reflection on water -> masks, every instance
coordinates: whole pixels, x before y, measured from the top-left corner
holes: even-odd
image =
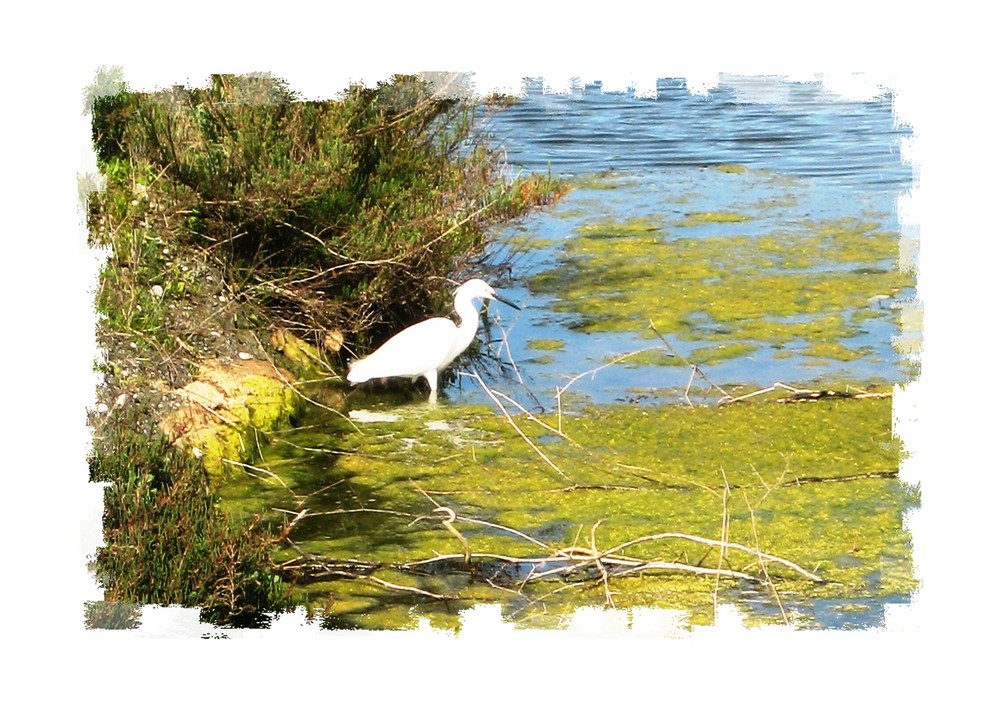
[[[888,401],[770,407],[692,410],[621,405],[665,392],[677,397],[692,377],[691,367],[661,354],[665,343],[643,326],[655,317],[671,347],[686,355],[705,355],[705,369],[717,384],[826,383],[892,383],[908,378],[897,344],[919,344],[919,319],[899,317],[913,298],[912,278],[896,272],[897,195],[910,187],[913,173],[900,160],[899,141],[908,131],[894,124],[890,100],[841,103],[814,84],[730,83],[703,96],[691,96],[680,82],[663,80],[656,99],[605,93],[596,84],[564,96],[529,90],[525,101],[489,119],[488,127],[512,168],[571,176],[576,188],[556,205],[496,232],[497,254],[514,262],[514,278],[502,293],[525,308],[519,313],[492,304],[485,340],[510,368],[493,367],[486,380],[573,436],[570,440],[521,417],[521,440],[474,380],[459,375],[437,406],[363,387],[348,397],[355,429],[326,411],[312,409],[298,431],[264,449],[264,464],[282,477],[227,485],[229,507],[284,516],[310,509],[294,532],[298,548],[321,557],[366,560],[384,569],[461,549],[458,538],[430,515],[440,503],[454,509],[461,535],[485,553],[540,557],[539,546],[584,546],[599,534],[602,547],[672,530],[718,537],[721,517],[731,542],[755,543],[758,524],[767,546],[835,576],[821,591],[788,588],[780,604],[768,589],[681,578],[634,578],[622,586],[634,607],[684,606],[695,623],[712,622],[716,594],[738,601],[762,622],[788,618],[804,627],[851,628],[878,625],[887,602],[904,602],[913,587],[909,543],[901,518],[919,499],[891,475],[899,462]],[[412,627],[417,614],[452,628],[460,610],[480,602],[503,602],[505,615],[527,626],[557,626],[567,610],[605,602],[600,590],[560,587],[534,601],[506,586],[534,572],[535,563],[480,559],[478,581],[433,560],[419,571],[390,571],[385,577],[423,589],[462,591],[462,600],[449,603],[354,582],[313,585],[327,627]],[[699,565],[709,556],[703,547],[687,546],[648,557]],[[562,397],[556,423],[556,391],[587,371]],[[538,446],[562,468],[556,472],[538,458]],[[736,569],[757,567],[730,554]],[[643,358],[613,361],[639,349]],[[599,405],[585,412],[580,399]]]
[[[491,333],[502,360],[515,362],[519,370],[493,375],[503,390],[516,391],[522,387],[551,407],[551,394],[573,376],[600,367],[618,355],[660,344],[650,331],[586,331],[590,315],[574,312],[561,292],[531,289],[533,276],[566,274],[581,257],[569,255],[568,245],[594,224],[630,223],[640,219],[658,226],[658,240],[803,234],[811,224],[861,219],[876,230],[898,234],[897,197],[912,186],[912,170],[900,158],[899,143],[909,130],[895,124],[890,96],[862,102],[840,101],[816,83],[765,83],[734,79],[704,96],[690,95],[680,80],[660,80],[656,99],[604,93],[594,84],[572,94],[542,94],[538,83],[529,86],[525,101],[490,118],[486,128],[505,151],[511,171],[550,172],[572,178],[577,187],[557,205],[497,232],[498,254],[514,260],[513,278],[503,291],[525,308],[515,316],[499,306],[490,309],[502,328]],[[755,351],[711,366],[713,378],[722,383],[768,384],[777,380],[805,382],[830,379],[860,383],[905,383],[914,370],[893,346],[900,333],[900,309],[914,300],[913,279],[896,272],[897,245],[878,262],[820,261],[804,273],[879,270],[891,275],[882,283],[891,293],[876,301],[877,293],[861,295],[847,317],[858,321],[856,333],[836,345],[804,352],[805,343],[787,345],[798,354],[791,354],[762,335]],[[625,393],[679,388],[689,376],[686,370],[654,365],[609,368],[573,385],[580,394],[601,402],[620,400]],[[708,346],[698,335],[669,336],[674,347],[685,353]],[[451,399],[483,403],[485,398],[469,385],[447,391]],[[595,294],[609,303],[629,301],[629,291],[618,288]],[[541,351],[531,347],[540,340],[561,340],[565,348]],[[671,266],[659,266],[664,282],[671,279]],[[698,311],[698,305],[665,308]],[[832,317],[837,310],[805,318]]]

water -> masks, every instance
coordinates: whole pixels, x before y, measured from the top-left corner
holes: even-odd
[[[486,342],[508,367],[484,357],[458,370],[479,369],[488,383],[554,424],[554,392],[573,382],[562,398],[559,422],[583,447],[520,422],[568,476],[554,473],[501,419],[469,405],[493,403],[471,378],[444,385],[441,403],[431,407],[414,398],[359,388],[335,407],[390,412],[394,421],[361,423],[353,430],[329,411],[312,408],[298,428],[263,449],[262,465],[282,477],[228,483],[225,498],[233,507],[282,513],[310,510],[293,535],[299,548],[311,554],[397,565],[462,550],[432,511],[439,504],[453,508],[474,552],[539,557],[547,553],[502,528],[516,528],[554,548],[587,544],[588,533],[603,547],[670,529],[716,537],[721,510],[731,509],[734,542],[752,543],[741,496],[722,505],[719,494],[738,484],[756,511],[763,534],[780,554],[795,543],[825,569],[879,568],[873,581],[785,596],[784,608],[798,626],[843,629],[880,625],[885,603],[906,601],[911,584],[909,546],[901,515],[918,500],[895,479],[850,479],[855,472],[879,471],[892,461],[890,405],[866,427],[841,412],[815,418],[816,410],[862,409],[860,399],[759,418],[729,410],[643,410],[649,399],[677,400],[693,375],[689,366],[658,359],[613,363],[633,350],[664,351],[641,318],[655,317],[672,349],[687,356],[739,345],[744,351],[702,366],[716,384],[820,383],[830,385],[903,382],[909,374],[892,341],[901,336],[900,306],[913,298],[912,280],[896,273],[897,196],[911,187],[912,171],[900,159],[899,142],[909,131],[894,124],[891,101],[841,102],[813,84],[730,83],[702,97],[688,94],[681,82],[663,80],[656,99],[605,93],[593,86],[567,96],[530,91],[525,101],[490,118],[486,128],[505,151],[510,171],[549,172],[569,178],[575,187],[562,201],[494,232],[494,258],[512,260],[510,278],[496,286],[523,311],[493,304]],[[385,568],[384,579],[431,592],[458,591],[462,599],[449,605],[351,580],[312,585],[311,603],[328,614],[327,627],[412,627],[417,613],[450,628],[462,607],[499,601],[510,619],[528,626],[557,626],[560,613],[605,602],[600,591],[560,588],[529,603],[521,593],[454,572],[450,561],[423,566],[421,574]],[[713,585],[683,578],[649,577],[617,582],[618,606],[689,607],[694,622],[712,622]],[[783,616],[769,589],[728,587],[724,594],[763,620]],[[525,564],[479,561],[496,579],[525,577]],[[642,476],[670,481],[691,469],[705,488],[660,488]],[[698,563],[707,556],[694,548],[663,556],[666,561]],[[817,473],[833,481],[777,488],[787,478]],[[597,411],[572,413],[581,400],[600,406]],[[845,351],[847,358],[823,356],[831,347]],[[749,441],[724,458],[739,437]],[[784,419],[793,425],[768,435]],[[822,324],[818,339],[805,328]],[[742,285],[752,294],[740,304]],[[747,315],[732,318],[734,304]],[[600,316],[609,306],[624,312]]]
[[[754,103],[746,101],[738,86],[721,85],[704,96],[689,94],[681,80],[659,80],[656,99],[587,91],[577,94],[543,94],[530,90],[525,101],[491,119],[489,130],[505,147],[509,163],[532,172],[551,171],[557,175],[577,176],[611,170],[629,173],[660,173],[668,177],[670,168],[736,164],[806,178],[821,179],[827,188],[842,187],[866,194],[883,193],[892,198],[912,185],[912,169],[900,160],[900,139],[909,136],[909,128],[895,124],[889,95],[868,102],[842,101],[813,83],[779,83],[778,103]]]
[[[889,95],[869,101],[841,101],[818,84],[774,83],[736,79],[702,96],[691,95],[679,80],[660,80],[656,98],[638,98],[627,93],[607,95],[594,85],[572,94],[543,94],[537,84],[529,87],[525,101],[490,118],[485,129],[505,152],[510,172],[546,172],[585,184],[551,207],[495,232],[498,245],[535,240],[528,254],[521,256],[503,293],[526,307],[518,316],[496,305],[507,339],[498,354],[519,368],[492,375],[497,387],[510,392],[522,389],[547,405],[554,391],[575,375],[600,368],[593,378],[574,383],[575,391],[594,402],[627,399],[627,393],[683,388],[689,371],[653,366],[601,367],[624,353],[663,345],[650,331],[580,331],[588,316],[568,309],[559,293],[533,289],[532,276],[565,270],[567,246],[589,224],[651,216],[664,227],[663,238],[745,236],[801,231],[803,224],[859,218],[885,231],[898,232],[897,197],[912,187],[912,168],[901,160],[900,141],[909,135],[908,127],[896,125]],[[858,331],[840,342],[858,355],[855,359],[817,359],[801,352],[809,346],[794,343],[776,360],[765,339],[758,342],[758,352],[712,365],[711,375],[718,382],[746,384],[801,382],[904,383],[908,366],[891,344],[900,333],[899,306],[915,298],[911,281],[899,280],[891,300],[874,302],[881,314],[859,319]],[[689,214],[735,210],[748,218],[738,223],[678,224]],[[875,269],[895,273],[892,256],[875,264],[817,263],[813,271]],[[464,381],[447,393],[454,400],[482,403],[485,397]],[[684,353],[707,344],[696,335],[667,335],[673,347]],[[530,345],[539,339],[562,340],[565,349],[541,352]],[[863,295],[854,308],[865,308]],[[749,101],[762,96],[774,102]],[[586,181],[599,175],[596,186]]]

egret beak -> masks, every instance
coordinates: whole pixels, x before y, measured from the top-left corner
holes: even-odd
[[[496,294],[493,299],[503,303],[515,309],[520,311],[521,307],[510,301]]]

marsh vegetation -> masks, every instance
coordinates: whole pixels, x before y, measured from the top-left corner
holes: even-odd
[[[458,628],[463,608],[494,602],[519,626],[560,627],[581,607],[678,609],[688,627],[711,623],[720,602],[736,603],[750,622],[838,628],[876,626],[887,603],[906,602],[916,586],[904,513],[919,504],[919,491],[898,479],[905,450],[893,433],[892,386],[918,375],[919,320],[913,263],[904,261],[891,198],[905,182],[861,152],[843,151],[850,180],[808,174],[809,160],[828,161],[830,148],[809,134],[795,163],[728,149],[707,163],[695,143],[677,164],[660,165],[678,143],[634,142],[634,126],[652,134],[679,111],[705,111],[668,93],[657,103],[622,97],[553,99],[528,93],[522,100],[469,103],[413,76],[346,90],[335,102],[303,102],[273,78],[219,76],[206,89],[108,93],[94,102],[95,145],[108,186],[90,199],[91,236],[110,253],[97,296],[108,409],[95,415],[94,479],[109,482],[105,547],[96,560],[109,600],[198,604],[215,622],[265,624],[269,615],[299,605],[326,628],[408,628],[424,617],[440,627]],[[445,376],[443,402],[429,407],[420,388],[390,383],[348,391],[341,377],[351,354],[364,354],[400,327],[448,309],[450,284],[473,273],[491,278],[525,309],[508,321],[489,313],[475,348]],[[207,359],[271,366],[294,396],[282,418],[250,427],[249,413],[202,400],[184,407],[239,426],[223,473],[205,474],[205,448],[153,438]],[[893,140],[877,106],[844,110],[821,103],[813,111],[841,141],[844,122],[868,142]],[[586,162],[619,151],[592,142],[561,169],[550,148],[589,134],[614,141],[616,112],[624,112],[620,171]],[[734,117],[711,116],[724,129],[774,119],[725,104]],[[629,112],[649,112],[644,125]]]

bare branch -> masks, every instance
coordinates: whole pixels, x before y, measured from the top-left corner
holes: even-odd
[[[664,344],[672,354],[680,359],[692,369],[692,374],[685,392],[685,398],[687,401],[687,396],[694,374],[697,374],[714,389],[722,393],[726,397],[731,398],[728,392],[713,382],[704,372],[699,366],[693,363],[678,352],[656,328],[651,318],[648,325],[654,333]],[[687,404],[691,405],[689,399]]]
[[[568,476],[545,455],[517,425],[501,402],[497,398],[492,389],[487,386],[480,376],[474,369],[472,373],[463,373],[476,379],[483,390],[501,410],[508,421],[515,430],[522,438],[545,462],[548,465],[560,475],[568,480]]]

